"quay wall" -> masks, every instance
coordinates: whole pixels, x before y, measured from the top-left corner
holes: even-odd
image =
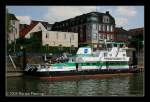
[[[7,78],[8,77],[19,76],[23,76],[23,70],[24,72],[23,65],[23,57],[18,56],[20,57],[16,56],[12,56],[12,58],[16,66],[16,67],[15,69],[9,57],[7,55],[6,60],[6,71],[5,69],[6,73]],[[41,63],[39,64],[44,63],[42,56],[34,56],[30,57],[32,56],[27,56],[26,59],[27,63],[32,63],[30,64],[34,63],[38,64]]]
[[[12,63],[9,57],[7,55],[6,60],[6,76],[9,77],[13,76],[11,77],[16,76],[23,76],[23,70],[24,72],[23,65],[23,57],[17,56],[12,56],[12,58],[16,66],[16,68],[14,68]],[[27,63],[29,63],[34,64],[32,63],[36,64],[40,64],[44,63],[43,57],[41,56],[28,56],[26,57]],[[138,59],[138,68],[141,68],[139,69],[144,70],[144,58],[142,57]]]

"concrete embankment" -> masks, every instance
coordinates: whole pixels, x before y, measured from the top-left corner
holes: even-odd
[[[14,63],[16,67],[14,67],[12,62],[10,58],[9,57],[8,55],[6,58],[6,76],[9,77],[23,76],[24,75],[23,62],[23,57],[13,56],[11,57],[14,62]],[[40,63],[43,63],[43,58],[41,56],[37,56],[29,57],[28,55],[27,60],[27,62],[30,63],[38,63],[36,64]]]

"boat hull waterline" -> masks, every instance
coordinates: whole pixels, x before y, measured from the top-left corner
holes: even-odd
[[[83,78],[101,78],[114,76],[119,75],[130,75],[130,74],[138,72],[138,70],[135,71],[131,70],[91,70],[87,71],[88,70],[84,71],[65,71],[49,72],[50,71],[42,72],[25,72],[25,75],[35,77],[42,79],[53,80],[60,80],[67,79],[80,78],[78,79]]]

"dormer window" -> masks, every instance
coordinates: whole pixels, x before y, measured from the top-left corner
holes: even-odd
[[[103,16],[103,23],[109,23],[109,17],[107,16]]]
[[[66,39],[66,34],[64,34],[64,39]]]

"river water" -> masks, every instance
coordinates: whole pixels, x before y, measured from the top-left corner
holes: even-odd
[[[107,78],[81,79],[64,80],[60,81],[53,81],[43,80],[35,78],[27,77],[15,77],[7,78],[6,83],[6,96],[144,96],[144,75],[142,71],[141,73],[139,73],[128,75],[123,76],[117,75],[119,76],[114,76]]]

